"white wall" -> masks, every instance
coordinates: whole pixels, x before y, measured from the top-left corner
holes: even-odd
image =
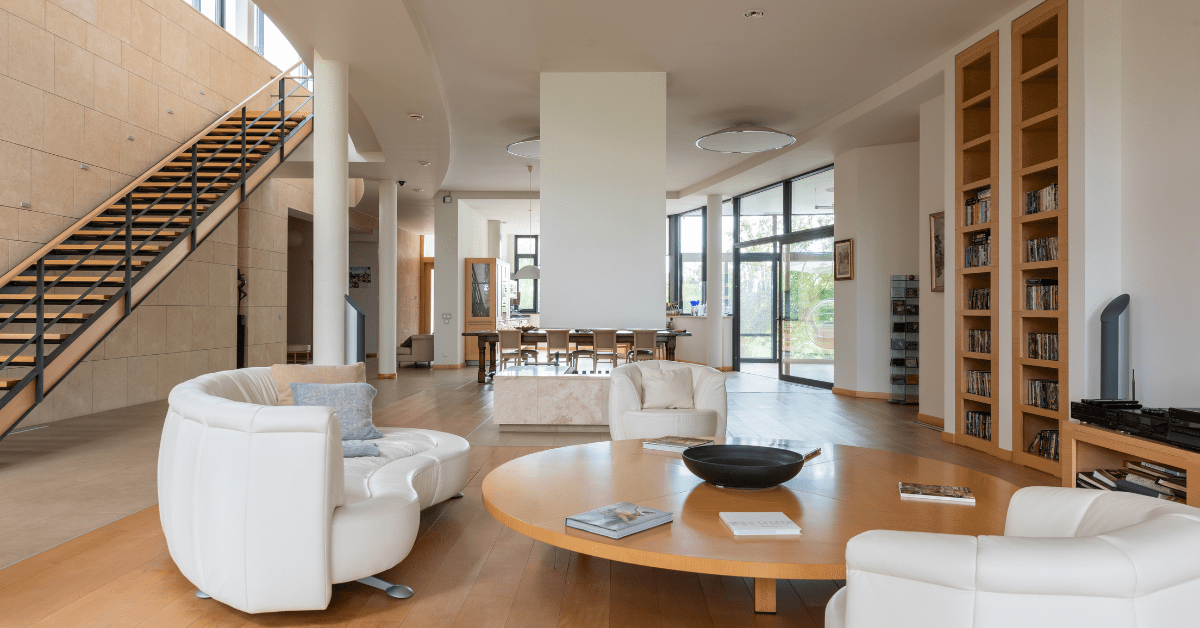
[[[1200,4],[1190,0],[1124,0],[1121,4],[1121,119],[1122,123],[1121,152],[1121,274],[1125,291],[1131,295],[1133,364],[1137,372],[1138,398],[1155,406],[1200,407],[1200,334],[1195,323],[1200,306],[1200,216],[1196,179],[1200,171],[1200,58]]]
[[[541,73],[541,310],[543,327],[611,327],[658,328],[664,323],[665,278],[662,272],[665,212],[666,74],[662,73]]]
[[[435,241],[434,305],[434,315],[431,325],[435,338],[435,364],[452,366],[463,363],[464,348],[462,334],[464,330],[463,319],[465,304],[465,258],[486,257],[488,250],[488,221],[464,202],[456,199],[449,203],[438,203],[434,205]],[[447,324],[442,318],[445,313],[450,314],[450,320]]]
[[[917,217],[920,212],[919,142],[855,149],[835,156],[835,240],[854,238],[854,280],[835,282],[835,322],[836,332],[835,387],[858,392],[888,393],[889,387],[890,278],[894,274],[918,274],[917,252],[920,242]]]
[[[921,286],[920,294],[919,379],[919,413],[944,419],[944,395],[946,372],[944,359],[945,341],[945,292],[932,292],[930,215],[946,210],[943,191],[945,176],[943,152],[944,140],[944,96],[940,96],[923,104],[920,109],[919,209],[916,219],[919,237],[916,258]],[[952,283],[955,269],[947,264],[945,270],[946,284]],[[954,222],[946,221],[946,243],[953,236]]]
[[[692,336],[678,338],[676,348],[676,359],[680,361],[702,364],[708,364],[709,324],[707,317],[676,316],[670,318],[674,323],[674,328],[688,331]],[[722,317],[722,366],[731,369],[733,364],[733,317]]]

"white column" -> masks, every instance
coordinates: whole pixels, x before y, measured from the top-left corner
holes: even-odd
[[[391,180],[378,180],[379,202],[379,225],[378,264],[379,269],[378,306],[378,370],[380,379],[390,379],[396,376],[397,316],[397,293],[398,271],[397,240],[398,236],[397,223],[397,183]]]
[[[708,331],[708,339],[707,362],[708,366],[719,369],[723,366],[723,304],[722,291],[723,287],[722,224],[722,195],[710,193],[707,197],[706,270],[706,308]]]
[[[327,60],[315,54],[315,110],[320,119],[314,130],[314,141],[313,284],[313,360],[315,364],[344,364],[345,358],[345,296],[348,292],[348,146],[348,66],[342,62]]]

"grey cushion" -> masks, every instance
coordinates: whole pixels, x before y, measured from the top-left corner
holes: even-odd
[[[344,440],[342,444],[343,446],[343,458],[368,457],[378,456],[380,452],[376,444],[365,441],[350,441]]]
[[[337,412],[343,440],[369,440],[384,437],[374,426],[372,420],[372,402],[377,392],[372,385],[364,383],[334,384],[316,384],[295,382],[289,384],[296,406],[320,406],[333,408]]]

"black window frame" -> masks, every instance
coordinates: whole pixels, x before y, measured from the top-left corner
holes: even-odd
[[[681,220],[685,217],[692,216],[698,212],[701,218],[701,229],[703,236],[701,243],[701,290],[700,303],[708,304],[707,247],[707,237],[708,215],[707,206],[700,207],[669,215],[667,224],[669,240],[668,251],[670,265],[669,296],[669,301],[678,304],[682,311],[688,311],[688,304],[682,303],[683,263],[683,258],[681,232]]]
[[[538,235],[514,235],[513,250],[513,273],[519,271],[523,266],[532,264],[539,267],[540,243]],[[540,302],[539,295],[540,279],[526,280],[533,281],[533,301],[534,307],[531,309],[521,309],[518,307],[517,311],[526,314],[537,314],[540,310]],[[532,239],[534,254],[527,254],[519,253],[521,239]],[[531,260],[531,263],[521,264],[522,259]],[[518,291],[520,284],[518,279]]]

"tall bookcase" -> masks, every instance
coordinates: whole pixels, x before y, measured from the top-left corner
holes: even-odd
[[[1068,203],[1067,186],[1068,166],[1067,0],[1048,0],[1012,22],[1012,130],[1013,188],[1012,192],[1013,354],[1013,461],[1061,477],[1061,463],[1026,451],[1039,432],[1058,429],[1067,421],[1069,408],[1068,381]],[[1031,396],[1031,380],[1057,383],[1057,406]],[[1038,307],[1030,307],[1030,287],[1037,291]]]
[[[956,377],[955,408],[956,432],[953,442],[1006,458],[1000,447],[994,427],[998,412],[998,347],[994,337],[998,332],[998,281],[1000,250],[998,241],[999,121],[999,35],[996,31],[956,56],[955,81],[956,99],[956,212],[954,244],[956,248]],[[984,373],[990,381],[990,391],[971,386],[980,383]],[[983,333],[991,340],[985,345],[974,344],[972,340]],[[987,239],[985,259],[979,259],[979,248],[983,239]],[[981,298],[986,289],[988,298]]]

